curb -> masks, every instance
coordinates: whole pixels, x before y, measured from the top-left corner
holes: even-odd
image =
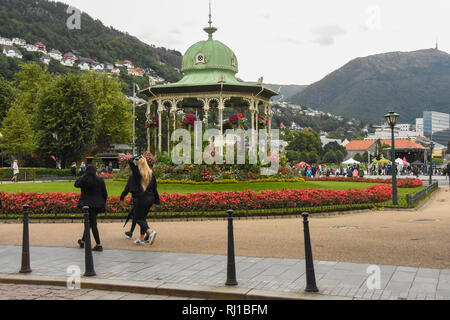
[[[113,280],[91,278],[81,277],[81,288],[86,289],[116,291],[140,294],[174,296],[180,297],[221,300],[354,300],[348,297],[325,295],[317,293],[271,291],[247,288],[235,287],[227,287],[197,286],[178,284],[174,283]],[[41,276],[14,274],[0,274],[0,283],[9,284],[40,285],[46,285],[67,287],[67,279],[62,277],[53,278]]]

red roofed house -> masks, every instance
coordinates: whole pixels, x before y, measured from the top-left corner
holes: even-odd
[[[39,42],[37,42],[33,45],[37,48],[38,51],[42,52],[47,53],[46,47],[43,43]]]
[[[376,151],[376,140],[354,140],[350,142],[345,146],[348,153],[346,158],[349,159],[354,157],[357,153],[362,154],[367,151],[369,154],[374,155]]]

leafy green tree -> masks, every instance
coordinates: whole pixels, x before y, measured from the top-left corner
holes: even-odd
[[[20,93],[18,96],[18,103],[24,110],[28,114],[32,116],[31,120],[31,124],[33,128],[37,129],[36,124],[37,109],[44,92],[49,85],[51,85],[53,79],[46,69],[42,69],[38,64],[34,63],[21,64],[21,70],[15,74],[15,79],[14,83],[19,90],[20,88]]]
[[[340,145],[339,143],[333,141],[327,144],[323,147],[323,152],[324,154],[329,151],[331,150],[336,152],[339,151],[344,155],[344,158],[347,154],[347,151],[345,147]]]
[[[22,108],[15,103],[8,111],[2,123],[2,136],[0,139],[0,146],[3,152],[7,154],[13,155],[20,159],[26,154],[34,151],[36,147],[34,136],[34,133],[29,122],[29,118]]]
[[[338,160],[335,152],[331,150],[326,153],[325,154],[322,160],[325,163],[329,164],[333,164],[338,163]]]
[[[301,151],[305,152],[309,152],[313,151],[318,154],[322,154],[322,146],[319,135],[313,131],[303,130],[303,131],[295,133],[295,136],[286,149],[289,150]]]
[[[109,78],[106,74],[100,75],[94,72],[86,72],[81,77],[93,94],[97,108],[95,140],[99,152],[106,150],[111,144],[118,143],[130,143],[132,139],[132,126],[133,116],[131,110],[131,104],[123,93],[118,80],[114,78]]]
[[[308,159],[307,163],[312,165],[313,164],[317,164],[319,161],[319,156],[316,152],[312,151],[307,153],[307,159]]]
[[[292,150],[287,150],[286,152],[286,156],[288,161],[294,163],[298,163],[299,161],[299,152]]]
[[[338,163],[342,163],[345,158],[345,155],[340,151],[342,150],[338,150],[334,153],[336,154],[337,162]]]
[[[366,163],[368,159],[367,157],[367,153],[366,153],[362,155],[359,153],[358,153],[352,158],[355,158],[353,159],[362,163]]]
[[[3,120],[6,115],[7,112],[12,105],[15,99],[15,93],[13,89],[7,80],[5,80],[1,75],[0,77],[0,122]]]
[[[74,74],[69,74],[59,77],[43,92],[43,96],[38,106],[38,143],[40,150],[47,158],[53,155],[62,160],[62,164],[65,168],[69,162],[80,160],[85,152],[92,150],[95,139],[95,121],[96,113],[95,98],[91,91],[80,77]]]

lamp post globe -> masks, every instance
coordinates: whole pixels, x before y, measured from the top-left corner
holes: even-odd
[[[391,156],[391,160],[392,182],[392,197],[393,205],[398,205],[397,179],[396,174],[397,176],[397,171],[395,163],[395,145],[394,128],[400,116],[400,115],[392,111],[385,115],[386,122],[390,125],[391,129],[392,137]]]

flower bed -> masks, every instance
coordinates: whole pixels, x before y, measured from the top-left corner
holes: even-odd
[[[356,182],[375,183],[392,184],[392,179],[361,178],[345,177],[320,177],[318,178],[305,178],[306,181],[326,181],[349,182]],[[422,180],[418,179],[408,178],[403,179],[397,179],[397,186],[401,188],[414,188],[422,186],[423,184]]]
[[[173,194],[161,193],[160,197],[162,203],[158,211],[163,212],[181,212],[226,210],[230,208],[235,210],[244,209],[252,210],[257,209],[286,208],[310,207],[336,205],[359,204],[374,203],[386,201],[391,198],[392,188],[386,185],[375,185],[362,190],[339,190],[317,189],[311,190],[307,189],[289,190],[268,190],[257,193],[251,190],[245,191],[240,191],[181,194],[177,193]],[[80,213],[76,206],[80,195],[76,193],[49,193],[45,194],[31,193],[8,194],[0,193],[3,203],[2,214],[21,214],[24,203],[30,206],[29,211],[32,214]],[[108,198],[107,213],[122,213],[128,211],[129,207],[128,202],[120,203],[118,196]]]

